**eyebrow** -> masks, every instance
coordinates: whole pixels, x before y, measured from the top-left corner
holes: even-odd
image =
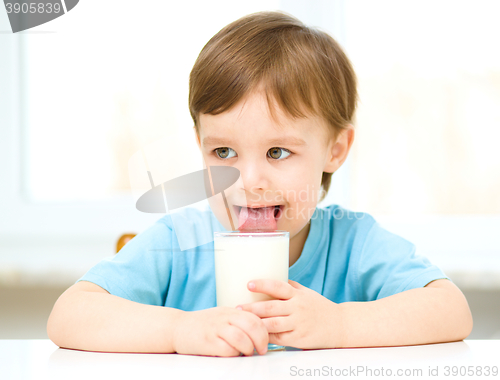
[[[290,136],[276,139],[271,139],[264,142],[268,144],[274,146],[283,145],[296,146],[300,146],[307,145],[305,141],[299,138]],[[234,141],[229,139],[228,140],[218,137],[208,136],[203,139],[203,144],[208,146],[215,145],[225,146],[224,144],[234,145]]]

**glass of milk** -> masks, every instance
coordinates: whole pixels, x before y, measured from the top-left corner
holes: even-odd
[[[214,232],[216,290],[217,306],[235,307],[242,304],[274,299],[268,295],[249,291],[247,287],[248,282],[255,279],[273,279],[288,282],[289,254],[289,231],[255,231],[249,232],[231,231],[229,232]],[[284,349],[283,346],[269,344],[268,350]]]

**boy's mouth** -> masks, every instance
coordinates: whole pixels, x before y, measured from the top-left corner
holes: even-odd
[[[241,209],[244,208],[250,208],[254,210],[255,210],[268,207],[274,207],[274,218],[279,219],[283,211],[283,209],[284,205],[280,205],[262,206],[242,206],[234,205],[233,207],[237,216],[239,217]]]
[[[276,225],[283,213],[284,205],[254,206],[242,206],[234,205],[233,207],[236,215],[238,218],[239,224],[238,222],[239,229],[254,229],[258,228],[269,229],[276,229]],[[267,220],[270,218],[271,212],[274,217],[274,220]]]

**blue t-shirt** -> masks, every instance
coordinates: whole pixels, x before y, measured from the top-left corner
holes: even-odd
[[[414,244],[382,228],[369,214],[350,211],[337,205],[331,205],[324,208],[317,207],[311,219],[310,230],[300,257],[289,269],[289,278],[317,292],[336,303],[355,301],[372,301],[425,285],[436,279],[448,279],[439,268],[432,264],[424,257],[416,255]],[[97,284],[111,294],[140,303],[171,307],[187,311],[200,310],[216,306],[215,278],[213,241],[192,249],[181,251],[171,218],[167,215],[160,219],[151,227],[131,240],[112,258],[102,260],[77,281],[85,280]],[[211,229],[225,230],[208,207],[204,210],[187,208],[187,219],[194,230],[206,232]]]

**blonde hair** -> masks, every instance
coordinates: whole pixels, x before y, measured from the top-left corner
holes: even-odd
[[[301,21],[286,13],[265,11],[254,13],[243,17],[227,25],[209,40],[200,53],[190,74],[189,89],[189,106],[196,132],[199,136],[199,123],[198,114],[203,113],[216,115],[228,110],[263,83],[267,99],[270,113],[275,120],[276,118],[272,104],[276,103],[291,118],[305,117],[309,114],[321,116],[327,123],[334,138],[353,121],[357,101],[356,78],[352,65],[340,46],[330,35],[318,29],[305,26]],[[330,186],[332,173],[323,172],[322,183],[323,193],[320,200],[324,198]]]

